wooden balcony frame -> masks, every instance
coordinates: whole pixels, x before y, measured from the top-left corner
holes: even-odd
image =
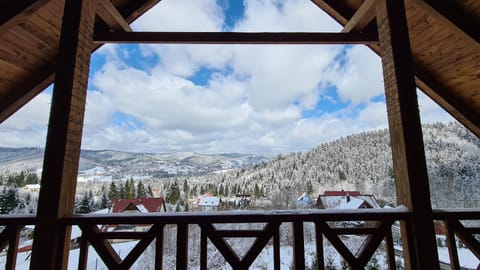
[[[229,234],[211,227],[213,221],[255,222],[264,219],[269,225],[263,233],[271,237],[277,234],[279,223],[292,222],[295,241],[294,247],[297,269],[301,269],[304,262],[301,258],[304,252],[302,241],[302,222],[315,222],[318,237],[325,235],[330,241],[337,242],[334,236],[343,233],[355,233],[355,230],[338,230],[330,233],[326,221],[339,219],[356,220],[360,217],[369,218],[360,212],[333,215],[318,213],[266,213],[257,215],[252,213],[234,217],[227,214],[209,216],[211,221],[202,220],[202,215],[166,215],[143,217],[88,217],[72,216],[80,154],[91,50],[101,42],[171,43],[232,44],[343,44],[360,43],[375,46],[381,56],[384,73],[385,89],[398,205],[405,205],[409,211],[392,215],[374,214],[381,233],[374,233],[372,243],[378,243],[389,234],[388,227],[393,220],[401,221],[407,269],[439,269],[435,265],[438,261],[433,224],[434,216],[431,208],[429,187],[416,92],[415,80],[406,19],[404,1],[378,0],[365,2],[364,6],[353,16],[344,33],[246,33],[180,33],[169,35],[162,33],[114,33],[98,32],[94,28],[98,0],[65,0],[65,5],[56,67],[56,72],[46,144],[41,186],[33,247],[31,269],[66,269],[68,256],[70,225],[79,225],[83,231],[82,250],[86,247],[88,242],[97,248],[108,265],[123,267],[106,243],[105,237],[132,237],[130,234],[105,235],[98,231],[96,224],[121,222],[135,224],[144,221],[154,225],[155,230],[139,236],[143,247],[152,238],[161,239],[161,234],[155,234],[166,224],[178,224],[177,246],[186,241],[189,222],[200,225],[205,234],[223,253],[229,263],[240,269],[246,269],[257,251],[252,251],[245,261],[232,255],[216,235]],[[15,247],[21,223],[33,221],[28,219],[20,219],[12,222],[1,235],[1,248],[8,244]],[[129,30],[119,12],[111,10],[113,5],[103,2],[102,8],[110,9],[100,17],[115,28]],[[349,253],[339,244],[334,245],[354,269],[365,263],[373,249],[373,244],[360,259]],[[449,231],[464,236],[469,232],[457,223],[448,221]],[[374,18],[377,22],[377,33],[363,33],[362,29]],[[256,235],[260,232],[234,232],[234,236]],[[254,248],[258,249],[269,239],[258,236],[261,242]],[[181,261],[188,255],[180,252],[176,256]],[[183,270],[184,266],[180,261],[176,267]],[[10,259],[10,268],[15,263]],[[475,250],[477,245],[470,244]],[[278,255],[274,259],[278,263]],[[273,237],[276,243],[278,237]],[[84,261],[80,265],[83,269]]]

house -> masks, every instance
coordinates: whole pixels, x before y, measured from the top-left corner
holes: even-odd
[[[323,195],[318,196],[316,204],[317,208],[324,209],[335,209],[333,208],[342,209],[353,209],[376,208],[380,208],[374,196],[370,194],[362,194],[358,191],[345,191],[325,191]]]
[[[297,207],[304,208],[311,208],[314,204],[313,205],[313,200],[305,193],[304,193],[298,198],[297,199]]]
[[[221,198],[216,196],[202,196],[198,202],[198,206],[204,211],[218,210],[218,206],[219,207],[221,202]]]
[[[165,207],[164,201],[162,197],[155,198],[149,198],[127,199],[118,199],[114,200],[111,210],[111,213],[144,213],[167,212]]]
[[[145,214],[163,212],[167,212],[166,207],[164,201],[162,197],[155,198],[148,198],[126,199],[115,199],[111,208],[111,213],[118,213],[131,214],[140,213]],[[149,229],[150,225],[141,224],[133,225],[122,225],[115,224],[111,225],[105,225],[101,227],[101,231],[144,231]]]

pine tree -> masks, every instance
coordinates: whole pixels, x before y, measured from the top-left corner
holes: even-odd
[[[153,191],[150,185],[148,185],[147,192],[148,197],[154,197],[153,192]]]
[[[188,184],[186,179],[185,178],[183,185],[183,192],[187,194],[189,190]]]
[[[39,180],[38,181],[38,176],[34,173],[28,173],[26,177],[25,184],[38,184]]]
[[[109,200],[106,192],[103,192],[102,195],[100,204],[100,208],[103,209],[110,208],[111,204]]]
[[[111,202],[112,202],[116,199],[119,198],[119,193],[117,189],[117,187],[114,181],[112,179],[108,193],[108,197]]]
[[[125,185],[124,185],[121,181],[119,185],[118,198],[124,199],[127,198],[126,193]]]
[[[131,199],[135,198],[135,188],[133,178],[130,178],[130,180],[127,180],[125,183],[125,190],[126,194],[125,195],[127,199]]]
[[[90,189],[88,193],[88,198],[90,202],[90,207],[91,211],[94,211],[98,209],[97,205],[95,201],[95,199],[93,195],[93,191]]]
[[[4,188],[2,193],[0,196],[0,214],[8,214],[14,210],[18,206],[20,202],[18,198],[18,193],[17,189],[12,187],[7,190],[4,186]]]
[[[141,179],[137,185],[136,196],[136,198],[140,198],[147,197],[147,191],[146,191],[144,186],[142,182],[141,183]]]
[[[81,199],[76,205],[75,209],[76,213],[88,213],[92,212],[92,200],[88,192],[85,192]]]

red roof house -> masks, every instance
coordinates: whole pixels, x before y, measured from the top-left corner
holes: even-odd
[[[157,198],[149,198],[127,199],[118,199],[114,200],[112,207],[111,213],[136,213],[134,212],[143,213],[147,213],[162,212],[166,212],[166,208],[162,197]]]

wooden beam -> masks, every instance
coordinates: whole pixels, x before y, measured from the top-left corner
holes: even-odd
[[[35,12],[46,4],[52,0],[16,0],[14,1],[6,1],[0,6],[2,11],[0,13],[0,35],[6,32],[14,26],[25,20],[28,16]]]
[[[440,1],[436,0],[411,0],[416,4],[427,12],[428,14],[447,27],[469,44],[480,50],[480,25],[477,20],[469,19],[469,16],[447,1],[445,0]]]
[[[53,65],[48,65],[38,70],[33,76],[28,79],[24,81],[24,83],[16,87],[15,89],[8,91],[8,95],[3,96],[0,100],[0,124],[4,121],[19,109],[27,103],[46,88],[53,81],[54,77],[53,71],[54,69]]]
[[[343,1],[333,0],[311,0],[312,2],[320,8],[327,13],[340,24],[343,25],[347,24],[350,18],[354,15],[354,11],[349,8]]]
[[[128,1],[126,5],[122,6],[122,10],[119,10],[121,14],[129,14],[124,16],[124,17],[128,23],[131,23],[142,15],[151,8],[160,2],[162,1],[160,0],[142,0],[140,1]]]
[[[354,33],[300,33],[296,32],[278,33],[257,33],[235,32],[104,32],[94,34],[94,42],[107,43],[152,43],[175,44],[288,44],[294,45],[313,44],[369,44],[378,42],[377,36],[372,34]]]
[[[33,249],[30,269],[66,269],[67,265],[70,240],[70,229],[60,223],[60,219],[73,213],[77,177],[84,116],[91,51],[93,47],[92,39],[95,15],[93,5],[93,0],[66,0],[64,10],[59,49],[57,60],[55,81],[45,151],[37,214],[38,219],[34,235]]]
[[[377,5],[377,21],[380,43],[380,53],[382,57],[386,100],[394,168],[397,199],[397,204],[407,206],[412,212],[411,228],[413,233],[413,245],[408,239],[406,224],[402,224],[402,238],[404,242],[405,258],[407,267],[414,269],[438,269],[438,259],[430,198],[429,182],[428,178],[422,132],[413,69],[413,61],[410,46],[404,1],[378,0]]]
[[[353,16],[344,27],[342,31],[342,32],[346,33],[351,32],[361,32],[375,17],[375,7],[376,0],[366,0],[363,3]]]
[[[99,0],[97,8],[97,13],[104,22],[112,29],[117,31],[133,32],[129,24],[120,13],[110,0]]]
[[[434,76],[428,71],[420,65],[416,63],[415,72],[417,86],[428,96],[446,111],[461,123],[468,129],[478,137],[480,137],[480,112],[472,109],[471,104],[464,102],[453,95],[451,90],[445,88],[442,84],[435,80]]]

